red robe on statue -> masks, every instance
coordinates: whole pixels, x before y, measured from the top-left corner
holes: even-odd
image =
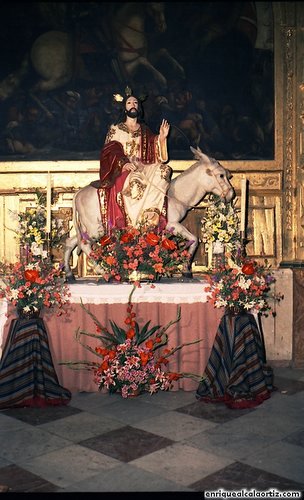
[[[112,227],[121,228],[127,225],[126,215],[123,203],[121,193],[126,179],[130,173],[129,171],[122,172],[123,166],[130,161],[125,151],[122,143],[115,139],[114,130],[118,130],[119,126],[125,124],[119,124],[116,128],[110,129],[105,144],[102,149],[100,155],[100,187],[104,189],[105,193],[105,197],[106,213],[105,220],[102,221],[107,228],[107,232],[110,232]],[[136,140],[139,146],[136,151],[139,155],[138,159],[144,164],[152,164],[161,161],[160,154],[158,150],[158,135],[153,134],[146,125],[141,124],[140,131],[135,136],[132,132],[128,133],[124,128],[123,131],[126,142],[126,147],[131,143],[133,148]]]

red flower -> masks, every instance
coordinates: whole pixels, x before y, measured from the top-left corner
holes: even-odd
[[[120,242],[123,243],[127,243],[133,240],[133,238],[134,238],[132,233],[128,232],[129,233],[123,233],[120,239]]]
[[[106,235],[105,235],[100,239],[100,243],[102,247],[104,247],[111,243],[111,239],[110,236]]]
[[[106,260],[106,263],[111,266],[115,265],[116,264],[116,260],[115,257],[114,257],[110,255],[108,256],[107,256],[105,260]]]
[[[33,269],[27,269],[29,270],[25,270],[24,275],[25,279],[31,282],[32,283],[36,282],[36,281],[39,277],[39,272],[37,270]]]
[[[145,344],[148,349],[152,349],[153,347],[153,341],[151,340],[147,340]]]
[[[177,247],[176,243],[174,241],[167,238],[164,238],[162,241],[162,247],[167,250],[175,250]]]
[[[135,332],[134,328],[130,328],[126,334],[127,339],[131,339],[135,336]]]
[[[160,237],[156,234],[152,232],[148,233],[147,233],[146,237],[146,241],[149,245],[154,246],[156,246],[158,244]]]
[[[103,356],[106,356],[108,353],[108,349],[99,347],[96,347],[95,350],[97,353]]]
[[[148,353],[142,353],[144,352],[140,353],[141,363],[144,366],[148,363],[149,357]]]
[[[253,275],[255,273],[255,269],[254,264],[253,262],[246,262],[242,267],[242,272],[246,275]]]
[[[107,361],[105,360],[100,366],[100,370],[103,371],[107,370],[109,367],[109,365]]]

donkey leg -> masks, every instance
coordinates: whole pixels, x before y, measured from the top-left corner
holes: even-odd
[[[168,222],[166,226],[168,230],[172,230],[175,235],[179,234],[185,239],[189,242],[188,250],[190,254],[190,258],[188,262],[183,269],[182,274],[185,278],[193,278],[192,269],[192,263],[194,255],[198,245],[198,238],[187,229],[183,225],[178,222]]]
[[[64,261],[64,269],[66,277],[66,281],[70,283],[74,282],[75,278],[71,269],[69,261],[72,253],[75,248],[76,248],[78,240],[76,234],[75,236],[67,238],[65,242]]]

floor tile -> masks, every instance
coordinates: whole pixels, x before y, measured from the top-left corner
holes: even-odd
[[[11,432],[28,428],[30,426],[27,423],[15,418],[12,416],[4,415],[4,413],[0,414],[0,435],[8,431]]]
[[[304,430],[300,430],[302,431],[292,433],[290,435],[283,439],[284,442],[287,442],[295,445],[300,446],[304,448]],[[304,476],[304,471],[303,474]],[[303,424],[304,426],[304,423]]]
[[[238,490],[242,488],[250,489],[253,488],[267,491],[270,487],[281,491],[292,490],[302,491],[304,485],[274,474],[266,472],[260,469],[255,468],[239,462],[236,462],[190,485],[193,489],[200,491],[217,490],[220,488],[231,491],[232,490]]]
[[[153,405],[146,403],[144,397],[142,400],[140,395],[138,398],[125,399],[118,397],[116,402],[110,405],[103,407],[102,410],[103,415],[107,416],[121,422],[125,425],[127,424],[132,426],[134,424],[141,421],[146,418],[151,417],[157,416],[164,413],[164,408],[158,405]],[[101,410],[95,407],[90,409],[90,412],[99,415]]]
[[[122,423],[108,417],[101,415],[97,415],[83,411],[82,412],[67,417],[40,425],[39,428],[67,439],[75,443],[110,431],[124,426]]]
[[[74,483],[83,480],[89,481],[91,477],[100,474],[101,470],[106,470],[116,466],[120,463],[117,460],[88,448],[77,445],[71,445],[58,450],[53,451],[19,463],[23,468],[35,473],[59,487],[65,488]]]
[[[128,462],[146,454],[151,453],[164,447],[171,445],[173,441],[158,435],[139,429],[130,426],[126,426],[121,428],[93,438],[82,441],[79,444],[115,458],[124,462]]]
[[[40,425],[47,422],[52,421],[66,417],[80,412],[82,410],[65,405],[63,406],[57,406],[42,408],[22,408],[8,409],[3,411],[3,414],[9,416],[27,423],[34,426],[36,425]]]
[[[295,380],[299,380],[304,382],[304,370],[299,368],[282,367],[278,368],[274,367],[273,372],[274,370],[274,377],[291,379]]]
[[[72,398],[69,405],[70,407],[77,408],[88,411],[92,408],[99,408],[101,409],[118,401],[118,395],[106,393],[101,393],[97,391],[92,393],[85,392],[75,393],[72,394]]]
[[[279,392],[284,393],[288,395],[290,395],[294,394],[298,392],[304,391],[304,381],[295,380],[287,378],[284,378],[280,376],[275,376],[274,383],[274,384]]]
[[[132,492],[133,496],[163,492],[172,499],[201,498],[201,491],[223,488],[236,490],[241,487],[256,488],[262,491],[274,487],[281,491],[303,489],[304,451],[304,370],[274,368],[275,380],[279,387],[264,404],[253,409],[243,410],[231,410],[223,404],[208,404],[196,400],[194,391],[160,391],[152,396],[147,393],[141,394],[138,398],[125,400],[120,395],[96,392],[73,394],[70,405],[40,409],[10,409],[0,411],[0,483],[11,485],[19,492],[96,492],[119,493]]]
[[[67,491],[72,492],[104,492],[111,493],[120,492],[124,493],[132,492],[132,498],[139,500],[143,498],[137,494],[140,492],[145,492],[145,498],[150,499],[147,495],[148,492],[165,492],[165,498],[170,500],[169,492],[176,492],[171,500],[184,500],[185,497],[176,496],[177,492],[192,492],[195,490],[187,487],[169,480],[169,479],[137,467],[129,463],[125,463],[107,471],[101,471],[98,475],[91,477],[89,481],[81,481],[69,486]],[[191,496],[186,496],[191,500]]]
[[[0,469],[0,482],[9,486],[11,492],[58,492],[58,487],[50,482],[45,480],[38,475],[30,472],[16,465],[11,465]]]
[[[292,430],[297,431],[304,429],[303,415],[298,412],[296,413],[286,407],[283,415],[279,410],[278,412],[274,411],[270,413],[268,410],[261,405],[258,409],[240,418],[225,423],[224,429],[232,436],[239,436],[249,440],[251,435],[265,437],[265,439],[273,441],[286,437],[290,434]]]
[[[184,486],[188,486],[204,476],[221,469],[234,461],[224,457],[215,456],[203,450],[179,443],[172,445],[158,451],[132,461],[132,465],[136,465],[138,467],[162,476]]]
[[[171,439],[175,441],[179,441],[203,431],[216,425],[208,420],[205,420],[201,418],[192,417],[192,416],[174,411],[169,411],[164,414],[151,418],[146,419],[136,424],[136,427]]]
[[[217,423],[224,423],[233,419],[237,418],[253,411],[252,409],[247,409],[241,410],[237,409],[231,410],[225,405],[221,403],[206,403],[201,401],[197,401],[193,403],[180,408],[176,409],[176,411],[190,415],[197,418],[201,418]]]
[[[11,465],[11,461],[5,459],[1,457],[0,458],[0,469],[9,465]],[[0,443],[1,441],[1,435],[0,437]],[[0,482],[1,484],[1,480],[0,478]],[[1,479],[1,475],[0,477]]]
[[[291,395],[283,394],[277,392],[273,394],[271,398],[265,401],[263,404],[256,408],[256,411],[265,411],[271,414],[276,414],[280,413],[282,416],[287,414],[291,415],[293,414],[298,415],[304,412],[304,392],[302,391]]]
[[[158,405],[168,410],[172,410],[186,405],[192,403],[196,401],[195,395],[195,391],[187,391],[179,390],[177,391],[160,391],[152,396],[148,395],[146,399],[145,397],[145,402],[149,403],[154,406]]]
[[[28,429],[14,431],[13,433],[1,433],[1,437],[0,456],[10,461],[18,464],[22,460],[26,460],[54,450],[59,450],[62,448],[71,444],[68,440],[62,438],[51,434],[43,430],[36,427],[28,426]]]
[[[250,424],[246,425],[241,418],[228,422],[224,424],[218,425],[194,436],[185,439],[184,442],[189,445],[219,456],[230,458],[236,461],[241,459],[249,454],[256,452],[274,442],[276,438],[261,433],[257,430],[252,430]]]
[[[303,483],[304,473],[304,451],[302,447],[282,441],[276,442],[258,451],[243,459],[242,462],[247,464],[278,475],[297,482]]]

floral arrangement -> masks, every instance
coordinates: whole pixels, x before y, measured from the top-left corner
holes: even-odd
[[[62,270],[58,267],[54,267],[47,259],[36,259],[31,256],[26,263],[22,262],[12,263],[0,263],[0,298],[6,298],[9,302],[13,304],[22,315],[26,316],[45,308],[57,308],[59,316],[65,311],[64,306],[69,303],[69,299],[70,293],[68,287],[64,283],[64,278]]]
[[[89,258],[95,263],[95,270],[105,281],[116,280],[117,282],[130,280],[135,281],[144,276],[149,281],[156,280],[162,276],[170,277],[176,273],[180,273],[182,269],[191,257],[188,250],[189,242],[185,240],[179,235],[175,235],[169,230],[158,231],[154,230],[142,230],[131,227],[122,229],[113,229],[110,235],[105,235],[98,239],[91,242],[92,250]]]
[[[153,394],[160,390],[168,390],[173,387],[173,382],[183,377],[193,378],[198,382],[202,380],[201,376],[195,374],[170,372],[167,368],[169,357],[184,346],[200,342],[202,339],[182,344],[174,348],[165,348],[161,354],[159,349],[167,345],[168,339],[166,332],[169,327],[180,320],[180,306],[175,320],[171,321],[164,327],[158,325],[150,328],[150,320],[141,329],[136,319],[136,315],[131,298],[136,286],[134,285],[128,301],[126,317],[124,321],[126,328],[121,328],[115,322],[110,321],[112,332],[102,325],[92,313],[81,304],[85,311],[92,317],[98,333],[94,334],[78,329],[76,333],[76,340],[88,350],[96,355],[101,361],[68,361],[59,363],[67,365],[72,369],[85,369],[93,372],[94,380],[101,391],[104,387],[111,393],[120,392],[124,399],[145,390]],[[93,337],[101,342],[101,346],[93,348],[81,341],[81,334]]]
[[[29,208],[24,212],[17,213],[12,211],[12,216],[18,220],[18,229],[16,232],[16,236],[18,239],[21,246],[29,251],[33,256],[45,258],[47,257],[47,252],[44,248],[47,241],[46,224],[46,195],[36,190],[37,204],[36,208]],[[51,232],[50,243],[52,247],[60,247],[63,238],[66,234],[62,219],[51,219]]]
[[[269,302],[271,287],[275,280],[266,259],[263,264],[238,255],[234,260],[229,260],[229,264],[227,263],[220,265],[205,276],[209,282],[205,290],[209,295],[209,301],[217,308],[223,307],[237,312],[241,310],[249,310],[253,309],[257,312],[267,314],[271,309]],[[272,294],[273,299],[280,300],[281,296]]]
[[[226,203],[218,196],[211,194],[209,196],[209,205],[207,206],[205,215],[201,221],[202,223],[202,240],[206,245],[206,249],[215,242],[220,241],[225,247],[226,251],[232,253],[240,248],[240,235],[239,224],[240,222],[233,202]]]

